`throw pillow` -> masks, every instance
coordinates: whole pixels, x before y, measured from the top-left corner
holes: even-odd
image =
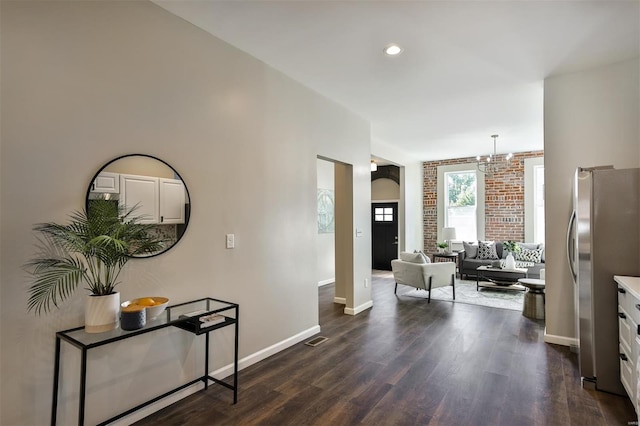
[[[424,252],[416,250],[414,250],[414,253],[417,253],[421,255],[424,261],[424,263],[431,263],[431,261],[430,257],[425,254]]]
[[[516,254],[516,260],[532,262],[537,263],[541,263],[541,260],[543,249],[532,249],[534,250],[522,248],[520,252]]]
[[[478,254],[477,259],[488,259],[495,260],[499,259],[496,250],[495,243],[485,243],[480,240],[478,247]]]
[[[540,248],[538,243],[524,243],[518,242],[516,243],[520,248],[521,249],[525,249],[532,250]]]
[[[424,259],[420,253],[401,252],[400,255],[400,260],[413,263],[422,264],[426,263]]]
[[[473,259],[477,257],[478,251],[478,245],[470,242],[464,242],[463,240],[463,246],[465,253],[465,257],[469,259]]]

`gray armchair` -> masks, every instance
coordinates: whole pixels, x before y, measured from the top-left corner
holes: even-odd
[[[397,288],[398,284],[410,286],[419,289],[423,289],[429,291],[428,300],[430,304],[431,290],[435,288],[451,285],[453,288],[453,298],[455,301],[455,286],[456,264],[453,262],[447,262],[427,263],[421,253],[408,253],[402,252],[399,259],[392,260],[391,264],[395,282],[396,283],[394,293],[397,293]]]

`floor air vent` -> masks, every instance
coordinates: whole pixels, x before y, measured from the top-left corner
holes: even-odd
[[[306,345],[314,347],[328,340],[328,338],[323,336],[318,336],[304,343]]]

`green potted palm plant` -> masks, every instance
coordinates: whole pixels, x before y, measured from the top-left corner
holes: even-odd
[[[49,312],[71,296],[82,281],[91,294],[87,298],[85,308],[85,331],[90,332],[99,332],[115,328],[118,324],[119,304],[119,293],[115,291],[121,270],[132,257],[152,254],[163,248],[163,240],[156,237],[150,231],[154,225],[140,223],[142,217],[132,215],[135,208],[126,211],[112,201],[102,199],[90,200],[85,210],[73,212],[68,224],[44,223],[35,225],[34,229],[39,235],[38,251],[35,257],[27,262],[26,267],[34,279],[29,288],[28,309],[39,314]]]

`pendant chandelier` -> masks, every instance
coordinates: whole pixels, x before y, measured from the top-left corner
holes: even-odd
[[[509,167],[511,159],[514,157],[512,153],[505,155],[497,155],[496,146],[496,140],[499,135],[495,135],[490,135],[493,139],[493,153],[483,158],[480,156],[476,157],[477,164],[477,168],[480,172],[484,173],[489,176],[491,176],[502,169],[506,169]]]

